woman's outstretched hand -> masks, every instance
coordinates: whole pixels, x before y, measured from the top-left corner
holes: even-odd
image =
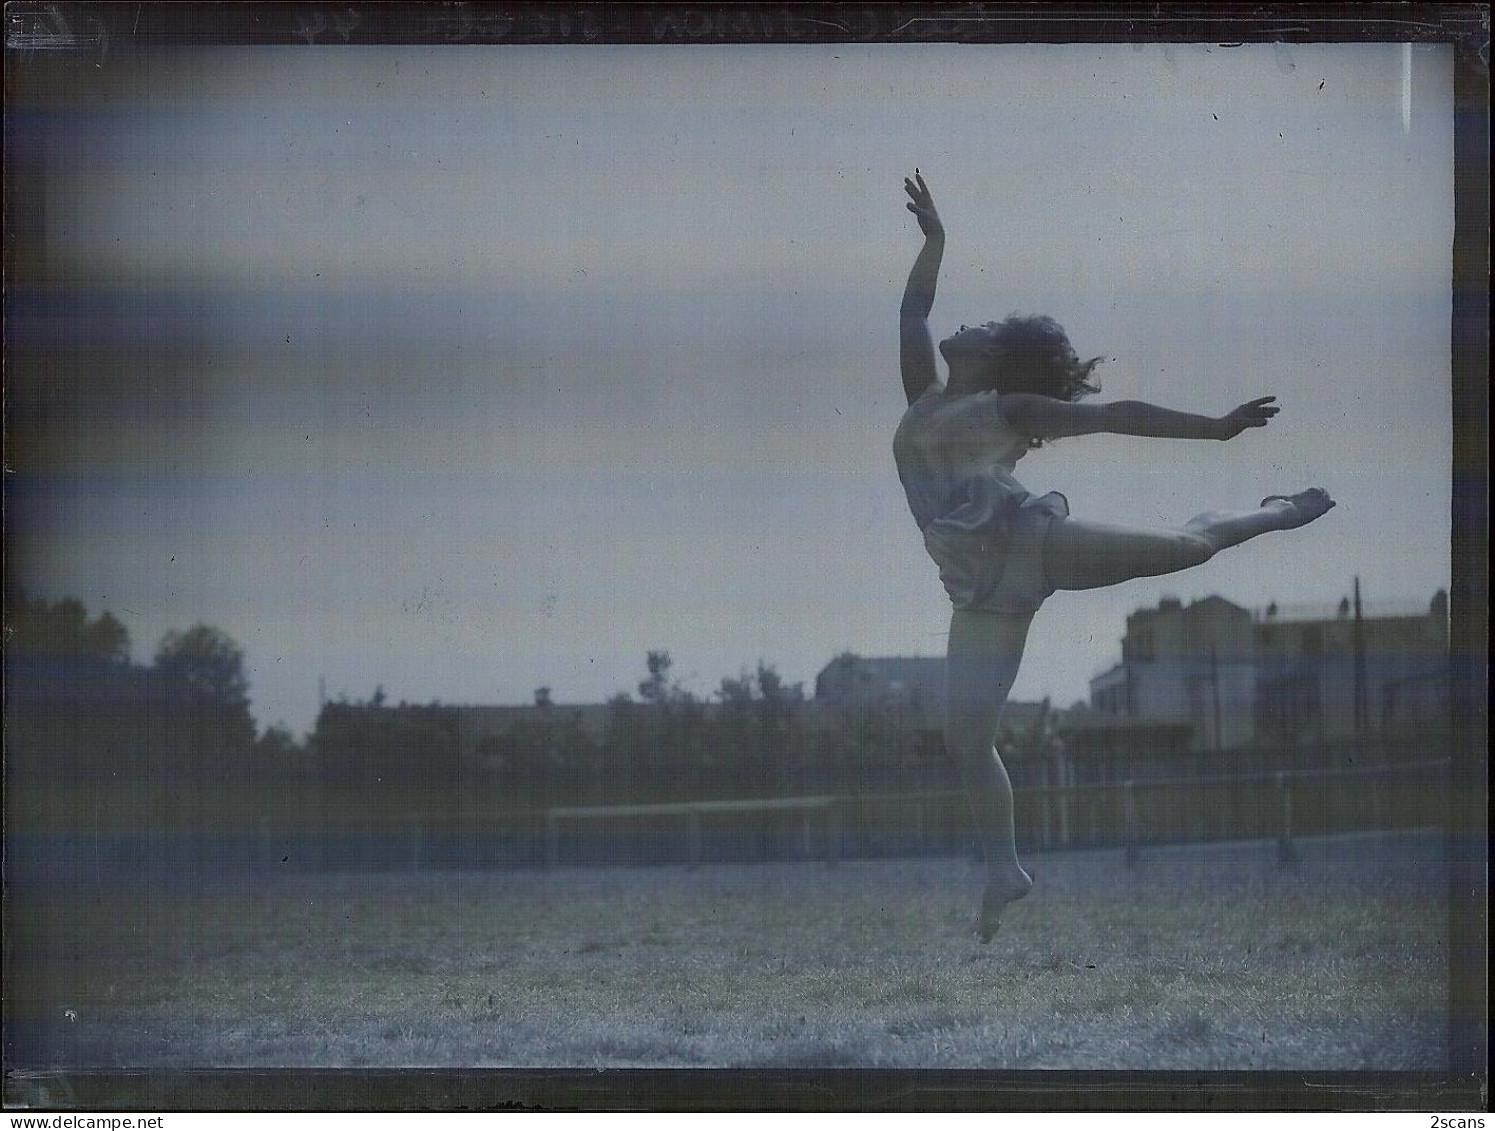
[[[1255,399],[1240,406],[1218,420],[1219,430],[1217,439],[1224,440],[1232,439],[1246,429],[1264,427],[1280,410],[1279,406],[1269,403],[1275,401],[1275,396],[1268,396]]]
[[[907,208],[916,215],[920,229],[926,237],[943,237],[944,229],[929,192],[917,168],[914,179],[905,178],[905,190],[911,198]]]

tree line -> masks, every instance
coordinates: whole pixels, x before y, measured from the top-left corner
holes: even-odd
[[[668,651],[649,651],[638,683],[595,708],[562,706],[541,686],[528,709],[391,704],[380,687],[365,701],[327,702],[304,743],[279,726],[256,734],[242,649],[223,630],[201,623],[163,635],[149,664],[132,660],[128,630],[107,611],[94,616],[76,599],[49,602],[19,594],[7,602],[5,664],[5,815],[8,865],[20,869],[103,860],[210,865],[250,859],[296,866],[534,863],[544,860],[547,810],[831,795],[837,797],[846,852],[959,851],[970,836],[957,773],[930,718],[875,698],[810,700],[766,662],[722,680],[709,696],[696,696],[676,681]],[[667,816],[613,815],[573,825],[572,859],[681,859],[685,825]],[[1092,790],[1024,805],[1020,834],[1044,843],[1113,841],[1125,815],[1114,794]],[[707,834],[736,839],[717,859],[772,858],[806,852],[801,815],[785,810],[726,811],[713,815]],[[1054,775],[1058,738],[1043,711],[1039,722],[998,739],[1016,788],[1043,792],[1072,783]],[[1305,828],[1358,827],[1353,795],[1335,785],[1330,793],[1298,796],[1295,812]],[[1231,751],[1231,764],[1214,772],[1299,766],[1299,750]],[[1179,795],[1148,820],[1161,829],[1187,809]],[[1414,746],[1374,756],[1382,761],[1428,756]],[[1400,806],[1424,817],[1432,801]]]
[[[758,799],[817,792],[840,793],[954,789],[956,779],[937,736],[891,705],[872,700],[814,705],[812,710],[801,685],[787,683],[769,662],[723,680],[709,697],[697,697],[674,680],[670,652],[657,649],[646,654],[646,675],[632,692],[618,692],[603,706],[601,725],[585,725],[581,708],[557,706],[548,687],[537,687],[530,710],[513,710],[501,725],[486,727],[465,752],[460,732],[464,709],[437,705],[389,707],[381,689],[369,700],[326,703],[309,742],[329,779],[468,780],[475,775],[506,792],[505,806],[540,810],[550,806],[665,803],[679,800]]]
[[[786,682],[769,662],[721,680],[711,696],[699,697],[680,686],[668,650],[649,651],[638,684],[613,696],[589,724],[538,687],[531,709],[507,712],[503,725],[466,735],[463,709],[436,704],[391,706],[381,687],[367,700],[326,702],[304,743],[278,725],[256,734],[242,649],[225,631],[203,623],[165,634],[148,665],[132,660],[129,632],[109,611],[93,615],[73,597],[53,602],[14,592],[7,602],[6,686],[7,828],[22,848],[66,856],[73,840],[113,841],[115,851],[209,860],[245,854],[361,858],[394,833],[418,836],[431,859],[481,857],[480,842],[498,842],[497,857],[529,853],[547,808],[958,788],[937,734],[913,729],[901,714],[875,702],[809,707],[802,686]]]
[[[426,857],[536,861],[541,853],[546,811],[556,808],[639,806],[695,801],[748,801],[810,795],[860,795],[957,789],[956,774],[937,733],[914,726],[907,714],[875,702],[815,704],[766,662],[722,680],[711,696],[699,697],[678,684],[669,652],[657,649],[646,654],[644,678],[597,709],[558,706],[547,687],[537,688],[530,709],[510,709],[482,721],[478,734],[470,710],[433,704],[389,706],[381,690],[365,701],[326,703],[309,742],[320,768],[326,825],[350,861],[374,851],[409,852],[399,846],[371,849],[380,829],[417,828]],[[586,826],[617,846],[650,827],[632,816]],[[756,841],[773,840],[780,817],[759,815],[743,836]],[[665,819],[653,829],[664,837],[681,831]]]
[[[244,822],[250,796],[275,782],[275,792],[288,792],[289,776],[310,770],[309,752],[281,726],[256,734],[242,649],[223,631],[205,623],[166,632],[148,665],[133,661],[128,629],[108,611],[92,616],[74,597],[51,602],[14,591],[6,602],[5,693],[6,816],[8,847],[40,859],[68,856],[83,840],[118,839],[151,856],[196,852],[213,855],[213,843]]]

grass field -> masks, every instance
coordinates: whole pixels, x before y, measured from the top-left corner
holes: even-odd
[[[969,930],[981,874],[966,860],[909,861],[464,873],[221,876],[212,882],[115,880],[85,884],[50,902],[51,942],[41,977],[27,968],[27,928],[12,936],[11,1062],[103,1067],[352,1066],[822,1066],[1128,1069],[1441,1069],[1447,1004],[1446,893],[1437,833],[1301,841],[1302,863],[1281,871],[1270,842],[1150,849],[1129,869],[1118,852],[1056,853],[1029,859],[1038,884],[990,946],[977,945]]]

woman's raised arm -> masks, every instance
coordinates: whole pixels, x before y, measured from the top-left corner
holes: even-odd
[[[926,240],[909,274],[900,312],[900,368],[907,400],[911,404],[932,384],[938,380],[934,347],[927,320],[932,309],[945,242],[945,233],[929,192],[917,168],[914,180],[905,178],[905,189],[911,199],[906,207],[915,214]]]
[[[1011,394],[1001,398],[998,408],[1004,418],[1020,434],[1041,438],[1056,438],[1098,433],[1106,433],[1161,438],[1229,440],[1246,429],[1265,426],[1279,410],[1274,396],[1261,397],[1242,405],[1223,417],[1212,417],[1177,411],[1138,401],[1119,401],[1099,404],[1067,402],[1036,394]]]

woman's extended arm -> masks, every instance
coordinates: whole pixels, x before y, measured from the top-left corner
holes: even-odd
[[[916,169],[915,180],[905,179],[905,189],[911,199],[907,206],[915,215],[926,240],[912,267],[903,297],[900,315],[900,362],[902,379],[907,399],[911,405],[929,386],[938,380],[933,341],[926,321],[932,309],[945,242],[944,229],[922,177]]]
[[[1223,417],[1211,417],[1176,411],[1138,401],[1120,401],[1102,404],[1073,403],[1033,394],[1012,394],[1001,398],[998,409],[1012,427],[1024,435],[1047,438],[1103,433],[1162,438],[1229,440],[1248,428],[1264,427],[1279,410],[1274,396],[1261,397],[1242,405]]]

